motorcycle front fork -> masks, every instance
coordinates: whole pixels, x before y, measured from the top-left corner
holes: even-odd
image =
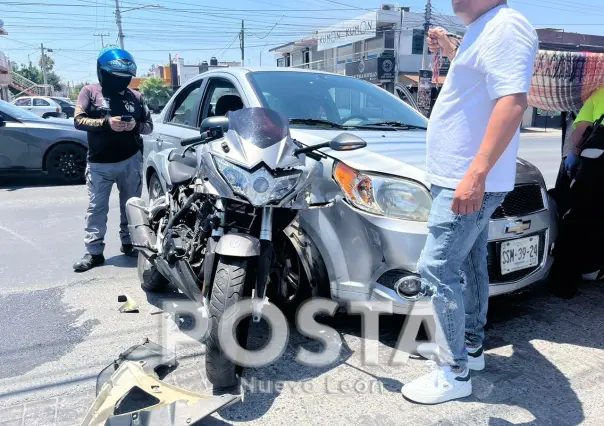
[[[253,322],[257,323],[261,320],[261,316],[262,307],[266,299],[267,282],[273,258],[272,231],[273,225],[273,208],[269,207],[263,207],[262,211],[260,235],[260,255],[257,262],[255,287],[252,300],[253,308],[252,318]]]

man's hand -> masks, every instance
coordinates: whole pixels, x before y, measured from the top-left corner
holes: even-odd
[[[471,214],[480,210],[481,208],[485,193],[485,189],[486,175],[479,175],[474,173],[470,170],[464,177],[457,188],[455,192],[452,207],[453,212],[456,214]]]
[[[441,27],[437,27],[429,30],[427,40],[428,47],[431,53],[434,54],[438,52],[442,49],[444,55],[448,57],[451,61],[455,57],[456,49],[456,45],[452,43],[447,35],[447,31]]]
[[[126,130],[126,123],[122,121],[121,122],[121,117],[117,116],[118,117],[112,117],[109,119],[109,123],[112,130],[116,132],[121,132]]]
[[[125,122],[124,121],[125,127],[125,131],[127,131],[128,132],[133,130],[136,126],[136,122],[133,118],[131,121]]]

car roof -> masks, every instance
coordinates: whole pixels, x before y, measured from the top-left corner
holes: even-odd
[[[206,77],[209,77],[216,74],[222,74],[226,73],[238,77],[243,77],[247,74],[261,72],[288,72],[303,73],[316,74],[335,75],[332,73],[315,70],[293,68],[291,67],[226,67],[222,68],[218,68],[207,71],[195,77],[195,79]],[[336,75],[342,77],[347,77],[337,74]]]

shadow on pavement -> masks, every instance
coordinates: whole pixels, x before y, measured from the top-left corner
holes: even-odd
[[[35,173],[29,174],[22,175],[0,175],[0,190],[5,190],[9,192],[35,187],[55,187],[79,185],[81,184],[64,184],[53,182],[45,173]]]
[[[577,297],[569,301],[555,298],[548,294],[543,286],[538,286],[529,291],[491,299],[485,346],[487,369],[473,374],[474,395],[461,403],[474,403],[465,410],[455,410],[459,417],[447,420],[463,422],[469,418],[488,420],[489,425],[528,424],[554,424],[577,425],[585,421],[582,403],[574,389],[585,379],[586,386],[596,388],[597,376],[590,383],[588,377],[604,365],[604,358],[581,359],[581,351],[588,349],[604,349],[604,338],[601,325],[604,314],[604,291],[593,284],[583,284]],[[358,377],[369,376],[381,382],[386,392],[399,393],[403,383],[393,377],[399,367],[366,367],[350,360],[356,352],[347,345],[346,340],[361,338],[362,324],[359,316],[337,314],[333,317],[316,317],[317,321],[336,330],[341,337],[342,346],[338,359],[326,367],[313,367],[302,365],[295,360],[299,347],[315,352],[322,351],[323,344],[299,333],[291,322],[289,342],[282,356],[274,364],[259,368],[245,368],[243,377],[247,386],[261,386],[260,391],[246,392],[244,402],[222,410],[219,414],[227,421],[250,421],[260,418],[270,410],[282,390],[273,388],[279,384],[294,385],[303,398],[303,385],[337,368],[338,373]],[[381,320],[379,343],[395,349],[405,317],[389,317]],[[493,405],[520,408],[530,413],[535,419],[526,423],[510,421],[493,415]],[[249,349],[256,350],[262,348],[270,334],[269,326],[264,321],[250,326]],[[200,344],[200,350],[189,358],[196,360],[194,381],[208,383],[205,376],[203,351]],[[168,298],[187,299],[174,290],[170,295],[147,295],[150,303],[161,308],[161,303]],[[386,364],[392,352],[380,350],[380,364],[383,354]],[[446,404],[433,409],[441,415],[447,411]],[[575,345],[566,350],[559,345]],[[517,415],[516,410],[510,410],[510,416]],[[419,340],[426,339],[420,332]],[[375,373],[381,369],[385,374]]]

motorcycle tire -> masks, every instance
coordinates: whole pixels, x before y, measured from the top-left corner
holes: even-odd
[[[160,293],[165,291],[168,285],[168,281],[146,257],[139,253],[138,258],[137,267],[139,279],[141,283],[141,287],[145,292],[154,293]]]
[[[220,256],[216,269],[210,297],[209,310],[210,331],[206,343],[205,363],[207,376],[214,388],[214,393],[218,394],[238,390],[239,380],[243,369],[229,360],[223,352],[219,343],[219,323],[222,316],[229,308],[244,298],[249,261],[249,259]],[[240,346],[245,348],[247,344],[247,337],[249,326],[249,317],[239,323],[236,332],[236,337]]]

